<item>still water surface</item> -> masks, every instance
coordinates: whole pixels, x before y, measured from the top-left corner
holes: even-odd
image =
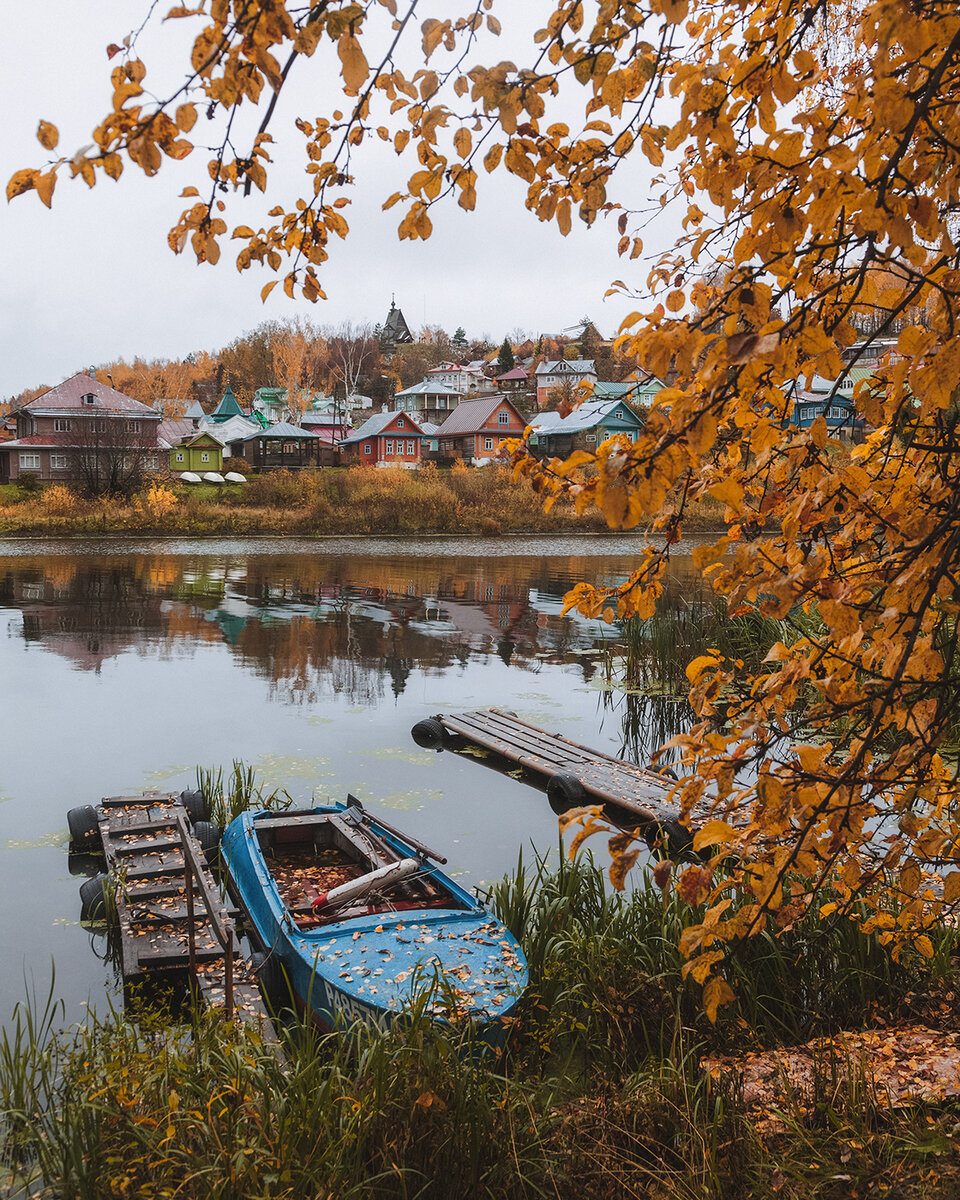
[[[601,623],[561,614],[563,594],[579,579],[611,584],[629,571],[638,542],[628,537],[480,541],[420,540],[0,542],[0,712],[3,736],[0,780],[0,1021],[31,984],[45,992],[55,962],[57,992],[66,1000],[68,1021],[115,989],[112,968],[96,957],[104,942],[78,925],[78,879],[68,871],[66,809],[126,791],[191,786],[197,764],[228,767],[235,757],[255,766],[265,784],[285,787],[297,803],[354,793],[375,810],[448,856],[450,871],[468,886],[498,878],[518,861],[557,846],[557,822],[542,793],[467,756],[423,751],[409,737],[413,723],[436,712],[497,705],[596,748],[640,759],[646,751],[637,737],[637,699],[609,690],[602,667],[604,644],[617,632]],[[692,562],[680,546],[674,570],[693,579]]]

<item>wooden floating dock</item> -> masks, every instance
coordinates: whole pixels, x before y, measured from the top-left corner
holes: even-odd
[[[558,778],[574,776],[586,794],[581,803],[598,802],[615,806],[644,823],[676,822],[676,806],[668,803],[673,781],[648,770],[543,729],[505,710],[493,708],[454,714],[441,714],[414,727],[416,731],[435,722],[455,741],[436,742],[455,750],[457,738],[489,750],[546,779],[548,796],[561,802],[570,796],[571,781],[557,782]],[[430,729],[424,729],[425,739]]]
[[[187,970],[204,1003],[259,1026],[266,1041],[277,1041],[254,971],[243,954],[231,911],[227,909],[179,795],[153,792],[104,798],[97,810],[99,829],[108,874],[114,889],[124,987],[161,973]]]

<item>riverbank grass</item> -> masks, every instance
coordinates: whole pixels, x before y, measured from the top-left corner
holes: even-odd
[[[349,467],[297,472],[278,471],[250,478],[244,485],[183,485],[173,479],[153,483],[131,498],[84,498],[61,483],[30,491],[8,485],[0,494],[0,536],[98,536],[121,534],[188,536],[238,535],[449,534],[494,536],[506,533],[605,532],[608,527],[598,510],[579,517],[570,502],[560,502],[545,514],[540,498],[526,479],[515,482],[508,466],[437,468],[430,464],[418,470]],[[702,513],[692,514],[689,529],[721,527],[722,506],[709,503]]]
[[[553,1197],[586,1200],[628,1197],[721,1199],[896,1196],[904,1200],[944,1200],[960,1191],[960,1159],[951,1104],[893,1109],[858,1076],[820,1088],[813,1101],[788,1091],[779,1101],[775,1119],[746,1105],[737,1079],[703,1069],[703,1055],[767,1044],[923,1013],[954,1024],[953,930],[937,934],[934,959],[889,962],[879,942],[850,924],[801,923],[783,943],[757,939],[737,969],[738,1005],[725,1008],[715,1026],[701,1014],[697,987],[681,978],[677,936],[694,914],[669,889],[662,893],[648,877],[632,895],[608,895],[599,869],[583,857],[556,870],[523,866],[494,890],[493,905],[525,946],[532,982],[504,1052],[483,1051],[467,1029],[438,1025],[426,1016],[426,998],[386,1034],[359,1025],[322,1038],[293,1025],[281,1058],[252,1032],[199,1013],[186,1027],[153,1010],[107,1013],[68,1033],[53,1034],[59,1013],[52,1004],[21,1007],[0,1042],[0,1102],[3,1112],[3,1162],[19,1183],[32,1179],[62,1197],[174,1196],[253,1200],[313,1196],[447,1200],[451,1197]]]

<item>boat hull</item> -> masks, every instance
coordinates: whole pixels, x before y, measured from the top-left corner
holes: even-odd
[[[522,949],[505,927],[454,881],[424,861],[423,872],[445,899],[442,907],[405,907],[395,911],[368,912],[304,929],[285,904],[261,846],[262,830],[267,824],[289,836],[322,820],[361,822],[359,817],[341,805],[284,813],[247,813],[233,821],[224,834],[220,849],[234,892],[245,910],[255,942],[271,964],[282,965],[295,1002],[323,1028],[333,1028],[361,1020],[385,1029],[427,991],[424,1003],[436,1018],[469,1017],[486,1042],[500,1043],[528,978]],[[364,812],[361,825],[400,857],[416,857],[416,850]]]

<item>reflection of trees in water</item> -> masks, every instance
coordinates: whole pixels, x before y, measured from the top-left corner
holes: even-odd
[[[693,711],[688,702],[664,696],[606,691],[602,693],[602,707],[620,715],[620,757],[642,766],[649,766],[656,750],[673,737],[688,730],[695,719]],[[657,762],[659,767],[676,765],[679,761],[679,751],[672,749],[666,751]]]
[[[154,555],[138,554],[31,556],[7,560],[0,574],[0,603],[23,612],[23,635],[72,660],[80,669],[98,669],[104,660],[131,648],[143,652],[148,641],[164,656],[192,654],[198,642],[221,644],[269,683],[274,695],[290,703],[313,702],[323,696],[342,696],[357,704],[374,705],[389,691],[399,697],[415,670],[441,673],[495,658],[512,667],[535,672],[544,663],[577,663],[584,681],[593,677],[596,662],[581,652],[593,646],[596,623],[560,615],[560,599],[577,578],[607,579],[623,570],[623,559],[592,558],[399,556],[389,559],[356,555]]]

